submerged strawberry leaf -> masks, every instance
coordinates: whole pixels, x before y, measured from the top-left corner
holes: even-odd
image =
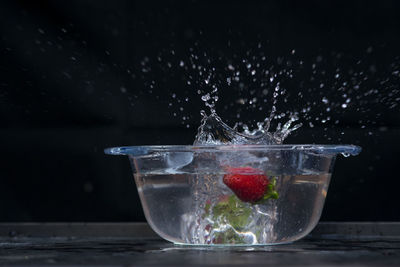
[[[276,190],[276,178],[274,177],[270,182],[267,187],[266,192],[263,197],[260,201],[256,202],[256,204],[260,204],[269,199],[278,199],[279,197],[279,195],[277,191]]]
[[[233,244],[244,243],[243,237],[237,232],[242,230],[248,225],[251,212],[251,208],[241,201],[234,195],[232,195],[219,202],[211,208],[210,206],[206,204],[205,211],[206,216],[211,216],[213,223],[212,225],[213,229],[227,229],[219,232],[215,232],[215,236],[214,243],[231,243]]]
[[[220,202],[213,207],[213,221],[231,225],[234,229],[240,230],[246,226],[248,222],[249,217],[251,213],[251,209],[238,199],[235,195],[231,195],[228,199]]]

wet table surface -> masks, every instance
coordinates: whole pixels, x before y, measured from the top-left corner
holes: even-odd
[[[310,235],[299,241],[286,245],[254,247],[216,248],[177,246],[158,238],[145,223],[15,223],[0,223],[0,265],[30,266],[34,265],[61,266],[233,266],[368,266],[400,266],[400,223],[378,223],[320,223]]]

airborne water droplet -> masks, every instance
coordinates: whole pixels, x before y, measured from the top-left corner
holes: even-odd
[[[210,95],[208,92],[207,94],[202,96],[201,98],[203,101],[207,101],[210,100]]]

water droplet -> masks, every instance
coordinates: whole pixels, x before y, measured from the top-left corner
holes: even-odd
[[[202,96],[201,99],[206,102],[206,101],[210,100],[210,95],[208,92],[207,94]]]
[[[236,100],[236,103],[244,105],[246,102],[246,100],[242,98],[240,98]]]
[[[324,104],[328,104],[329,102],[329,101],[325,96],[324,98],[323,96],[322,101]]]
[[[347,108],[347,104],[345,103],[344,103],[340,106],[344,109]]]

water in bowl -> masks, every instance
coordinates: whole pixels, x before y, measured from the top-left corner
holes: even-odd
[[[287,243],[298,239],[308,234],[318,221],[326,195],[330,177],[328,173],[288,174],[276,174],[272,177],[276,180],[276,189],[279,193],[279,198],[269,200],[259,204],[248,203],[240,201],[222,181],[223,172],[217,170],[213,173],[161,173],[135,174],[135,178],[146,216],[153,227],[162,237],[175,243],[200,245],[225,244],[237,245],[246,244],[264,244]]]

